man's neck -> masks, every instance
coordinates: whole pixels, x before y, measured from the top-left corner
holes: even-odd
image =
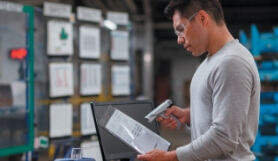
[[[218,26],[215,24],[217,26],[212,27],[211,30],[209,38],[210,38],[208,44],[208,48],[207,50],[210,55],[212,55],[216,53],[218,51],[227,43],[235,39],[233,37],[230,33],[226,26],[227,25]]]

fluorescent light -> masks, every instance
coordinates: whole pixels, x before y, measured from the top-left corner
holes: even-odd
[[[109,20],[104,20],[104,26],[109,29],[112,30],[116,30],[117,29],[117,25],[111,21]]]

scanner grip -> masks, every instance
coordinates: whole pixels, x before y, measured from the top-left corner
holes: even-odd
[[[158,116],[160,116],[166,119],[171,117],[172,118],[176,121],[177,125],[177,129],[176,127],[177,131],[180,127],[181,125],[181,123],[174,115],[170,114],[169,116],[165,116],[165,112],[163,112],[163,113]]]

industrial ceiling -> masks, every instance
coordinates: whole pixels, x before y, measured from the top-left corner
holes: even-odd
[[[154,38],[161,40],[168,40],[177,39],[173,33],[172,22],[166,18],[163,12],[164,9],[169,2],[169,0],[48,0],[48,2],[53,2],[70,4],[73,6],[73,10],[78,6],[83,6],[101,9],[104,14],[108,11],[114,11],[125,12],[129,13],[130,20],[136,24],[144,24],[145,21],[150,19],[153,24]],[[232,34],[236,37],[238,33],[239,29],[243,29],[248,30],[252,23],[257,24],[259,29],[264,32],[271,31],[272,27],[278,24],[278,1],[276,0],[220,0],[224,10],[225,19],[229,29],[231,30]],[[42,7],[45,0],[9,0],[9,2],[15,2],[23,4],[28,4],[36,6]]]

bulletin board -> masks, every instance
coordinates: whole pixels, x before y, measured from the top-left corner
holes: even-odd
[[[54,140],[63,140],[63,137],[84,139],[96,134],[89,110],[87,102],[93,101],[97,102],[114,101],[124,99],[129,99],[130,88],[129,75],[130,71],[129,66],[129,48],[128,40],[129,34],[125,27],[121,27],[126,30],[120,33],[116,32],[115,41],[119,43],[120,39],[126,40],[123,56],[119,48],[115,51],[120,54],[116,54],[115,59],[111,60],[111,44],[112,42],[111,31],[101,26],[102,16],[101,10],[78,6],[76,12],[72,11],[71,5],[59,3],[44,2],[44,10],[46,4],[55,7],[47,11],[43,10],[44,14],[36,9],[36,55],[35,60],[36,82],[36,108],[38,119],[37,135],[42,136],[49,137],[49,146],[53,145]],[[60,104],[71,104],[72,108],[72,112],[71,119],[73,119],[71,133],[69,133],[69,128],[61,132],[55,130],[55,123],[51,122],[53,116],[56,118],[54,111],[59,110]],[[120,89],[114,89],[115,95],[112,94],[113,85],[111,87],[112,75],[111,65],[123,65],[129,69],[124,69],[124,92]],[[115,71],[116,80],[115,83],[122,83],[119,76],[121,69]],[[70,19],[72,14],[75,19]],[[113,97],[115,96],[124,96],[122,97]],[[56,12],[60,14],[54,14]]]

